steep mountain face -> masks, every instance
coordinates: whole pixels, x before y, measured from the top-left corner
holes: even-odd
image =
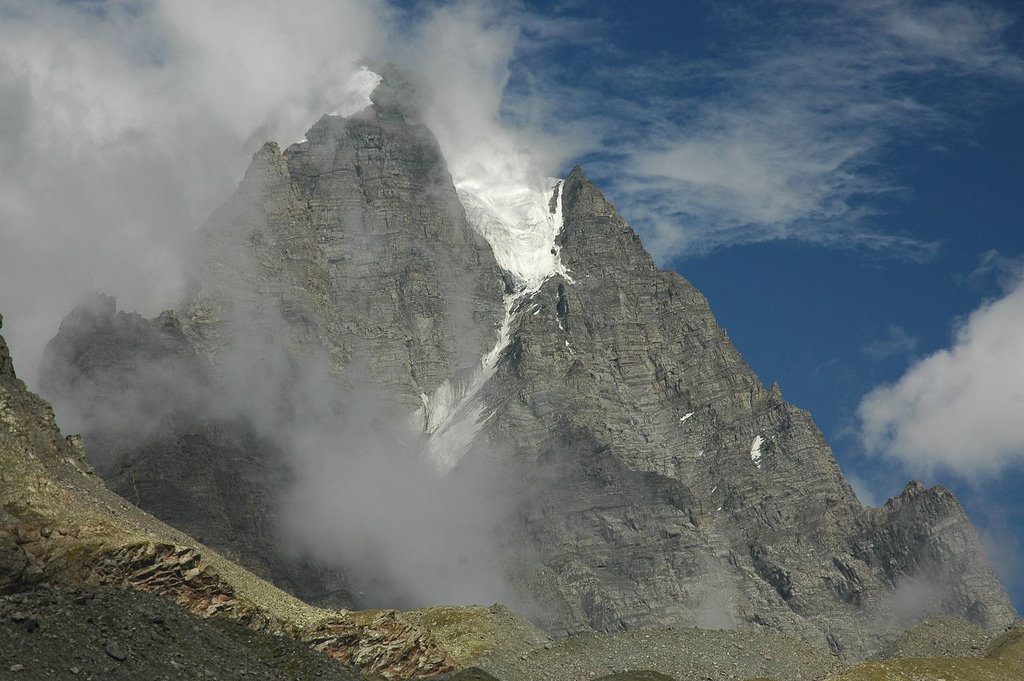
[[[472,367],[493,343],[494,329],[502,322],[505,281],[487,242],[469,226],[437,143],[397,92],[412,92],[394,73],[395,86],[385,82],[374,93],[376,105],[349,117],[325,116],[309,130],[304,140],[281,152],[277,144],[268,143],[256,155],[238,191],[210,220],[204,229],[206,252],[184,317],[184,330],[197,347],[216,362],[229,346],[259,352],[260,344],[287,348],[292,358],[327,352],[332,370],[347,382],[346,369],[359,366],[359,381],[371,380],[405,411],[421,406],[421,394],[433,391],[441,382]]]
[[[292,390],[314,365],[337,392],[326,391],[340,419],[353,404],[332,396],[373,396],[379,424],[412,424],[423,456],[452,474],[486,460],[516,503],[504,523],[508,578],[532,605],[530,616],[557,634],[670,626],[760,628],[800,636],[847,658],[860,658],[924,613],[960,615],[986,628],[1001,628],[1017,618],[963,511],[949,491],[913,484],[879,510],[859,504],[809,414],[786,403],[778,387],[764,388],[717,325],[704,297],[679,275],[658,270],[633,231],[578,168],[540,200],[545,213],[530,225],[555,224],[558,239],[530,262],[546,262],[544,271],[516,269],[516,228],[505,234],[491,203],[455,188],[432,135],[419,123],[396,74],[389,74],[373,96],[375,105],[348,117],[326,116],[285,152],[269,143],[256,156],[238,191],[204,228],[205,254],[187,304],[152,321],[114,311],[109,298],[75,310],[48,347],[45,389],[63,411],[79,413],[87,448],[116,491],[171,522],[178,523],[307,598],[346,598],[344,577],[328,566],[290,559],[274,516],[290,469],[275,434],[300,414]],[[125,397],[155,419],[105,418],[106,413],[137,414]],[[251,408],[228,410],[243,394]]]
[[[1016,616],[960,506],[948,491],[914,484],[882,509],[862,509],[808,413],[786,403],[777,386],[765,390],[716,323],[703,296],[679,275],[657,270],[632,230],[576,168],[563,185],[561,253],[571,277],[553,276],[524,304],[506,357],[486,396],[495,416],[488,429],[489,443],[511,443],[502,456],[531,481],[523,533],[541,566],[524,578],[548,612],[540,617],[549,628],[569,633],[663,625],[766,627],[826,643],[840,655],[859,656],[904,624],[931,610],[965,616],[987,627],[1001,627]]]
[[[252,423],[240,415],[220,410],[211,367],[186,339],[176,313],[168,312],[153,320],[116,310],[115,298],[91,293],[65,319],[56,337],[48,345],[46,371],[41,380],[45,392],[59,397],[58,406],[69,425],[89,443],[91,462],[110,488],[135,504],[303,598],[327,604],[351,605],[351,599],[342,575],[283,555],[279,548],[273,483],[287,478],[287,472],[274,446],[258,435]]]

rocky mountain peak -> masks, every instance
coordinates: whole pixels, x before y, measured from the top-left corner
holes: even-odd
[[[915,479],[908,482],[899,497],[904,500],[909,500],[927,491],[927,489],[923,483]]]
[[[586,178],[580,166],[575,166],[561,187],[562,197],[563,225],[557,240],[562,250],[563,261],[570,272],[607,274],[624,269],[649,271],[654,269],[654,262],[642,246],[639,236],[616,211],[614,205],[607,201],[602,192]]]
[[[240,191],[254,197],[258,197],[263,188],[269,184],[280,181],[288,176],[287,164],[283,156],[280,146],[276,142],[270,141],[264,144],[254,155],[240,185]]]
[[[343,559],[296,560],[277,513],[287,501],[281,482],[298,476],[285,433],[328,433],[317,449],[325,469],[348,475],[345,456],[384,455],[337,426],[355,422],[359,433],[413,424],[411,453],[428,458],[442,473],[426,480],[471,481],[485,467],[489,476],[462,514],[493,519],[487,540],[516,549],[496,560],[519,605],[554,635],[697,625],[793,634],[847,659],[863,657],[902,628],[907,614],[902,595],[926,584],[925,608],[997,629],[1017,617],[953,495],[914,483],[881,510],[861,507],[809,413],[787,403],[776,385],[766,389],[719,327],[703,295],[679,274],[658,270],[635,232],[577,166],[551,193],[523,189],[501,205],[467,184],[456,189],[436,140],[419,119],[402,78],[385,72],[365,110],[320,118],[302,141],[283,150],[269,143],[257,153],[241,187],[204,226],[205,252],[187,304],[176,314],[152,320],[110,311],[111,301],[101,301],[103,325],[84,312],[73,313],[48,350],[54,397],[95,413],[125,413],[119,395],[171,395],[171,405],[155,423],[93,418],[83,435],[114,489],[308,598],[351,603]],[[154,364],[173,368],[157,376],[203,376],[185,392],[152,384]],[[265,396],[278,409],[253,412],[227,408],[237,394]],[[291,399],[311,365],[319,382],[313,398]],[[388,481],[367,476],[367,485],[383,482],[378,513],[390,513]],[[502,504],[493,503],[495,482],[501,482]],[[348,546],[316,555],[345,556]]]

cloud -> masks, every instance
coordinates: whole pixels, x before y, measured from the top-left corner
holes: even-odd
[[[102,3],[0,2],[0,147],[6,161],[0,169],[0,307],[9,321],[7,332],[22,374],[32,385],[45,341],[55,333],[60,318],[89,290],[98,289],[117,295],[123,307],[151,314],[176,304],[184,286],[190,239],[209,213],[236,186],[253,152],[268,138],[290,143],[323,113],[336,108],[356,59],[375,55],[376,41],[384,42],[390,9],[375,0],[302,0],[293,3],[228,1],[160,0],[145,3],[111,0]]]
[[[530,145],[531,135],[499,123],[510,63],[524,40],[556,40],[560,25],[514,10],[495,11],[485,3],[444,3],[403,13],[382,0],[302,0],[298,2],[165,0],[74,3],[0,1],[0,150],[9,161],[0,168],[0,306],[21,375],[33,384],[45,342],[54,335],[62,317],[91,289],[116,295],[121,307],[149,316],[182,303],[197,229],[238,184],[254,151],[269,139],[289,145],[324,113],[345,108],[354,95],[352,75],[360,61],[381,62],[394,58],[416,67],[427,107],[425,117],[436,133],[457,180],[471,176],[514,184],[543,181],[543,166],[561,163],[557,143]],[[286,350],[248,338],[254,325],[240,318],[237,346],[221,358],[217,385],[201,400],[171,367],[139,367],[136,388],[87,415],[97,424],[149,425],[171,406],[197,410],[200,418],[248,419],[285,456],[290,468],[281,514],[295,550],[343,567],[372,603],[392,605],[510,600],[496,528],[510,504],[494,489],[482,463],[441,476],[425,457],[423,436],[401,425],[390,427],[378,403],[394,404],[365,388],[367,381],[342,389],[325,361],[295,365]]]
[[[420,3],[404,11],[382,0],[225,1],[63,3],[8,1],[0,4],[0,150],[13,161],[0,170],[0,268],[5,274],[0,298],[22,373],[32,383],[43,342],[85,290],[116,292],[123,307],[151,314],[177,303],[187,277],[187,255],[194,230],[234,186],[255,149],[268,138],[288,145],[323,112],[336,109],[356,60],[395,60],[417,68],[429,94],[425,121],[434,129],[456,179],[538,186],[573,158],[601,182],[661,262],[734,244],[786,239],[920,259],[932,258],[940,246],[924,237],[880,231],[871,222],[903,190],[879,160],[892,146],[961,124],[973,107],[1020,90],[1024,67],[1001,39],[1012,18],[983,5],[958,3],[838,2],[799,4],[765,20],[743,5],[711,14],[716,44],[688,63],[662,54],[641,58],[609,40],[613,30],[597,8],[564,6],[543,15],[520,6],[478,2]]]
[[[909,353],[915,349],[918,342],[917,338],[909,336],[903,326],[893,325],[888,328],[887,338],[869,342],[862,349],[865,355],[874,360],[881,360],[894,356]]]
[[[338,109],[349,95],[349,79],[358,61],[395,61],[417,70],[425,92],[426,122],[433,128],[457,180],[472,176],[539,187],[569,151],[553,138],[501,123],[502,103],[510,66],[530,44],[560,42],[573,33],[569,23],[532,14],[514,5],[500,9],[483,2],[420,3],[404,11],[383,0],[301,0],[297,2],[167,0],[72,3],[0,1],[0,150],[9,161],[0,170],[0,302],[21,374],[33,385],[44,342],[55,333],[59,320],[90,289],[118,295],[120,306],[150,315],[178,304],[187,280],[192,240],[197,229],[238,183],[254,151],[267,139],[290,145],[324,113]]]
[[[579,125],[587,127],[586,139],[601,141],[583,150],[594,158],[587,166],[643,235],[646,245],[663,262],[732,245],[790,239],[833,248],[853,248],[886,255],[927,261],[940,247],[926,235],[895,234],[877,227],[877,217],[908,191],[883,160],[894,148],[963,126],[976,111],[999,97],[1019,97],[1024,79],[1024,63],[1002,40],[1012,17],[975,3],[844,2],[834,1],[722,10],[701,59],[683,63],[663,55],[617,67],[594,47],[594,68],[585,67],[559,82],[557,116],[574,121],[563,128],[577,138]]]
[[[1024,463],[1024,355],[1024,282],[1023,278],[1001,299],[984,304],[970,315],[957,331],[952,347],[935,352],[912,366],[896,383],[877,388],[863,398],[858,410],[863,441],[867,451],[899,459],[912,471],[930,471],[936,468],[948,469],[969,477],[995,474],[1007,467]]]
[[[1024,276],[1024,257],[1012,257],[1001,254],[998,250],[990,249],[980,254],[978,258],[978,266],[966,276],[958,275],[954,277],[958,285],[965,284],[977,288],[994,279],[997,285],[1005,289],[1012,288],[1013,284]]]
[[[571,146],[526,121],[530,107],[541,104],[536,98],[519,99],[515,122],[502,115],[508,101],[506,93],[513,67],[524,50],[535,44],[563,43],[575,39],[573,30],[563,21],[541,17],[516,8],[500,8],[494,4],[462,2],[443,5],[425,17],[407,48],[399,54],[403,63],[414,64],[416,72],[428,83],[429,95],[425,119],[445,155],[456,186],[471,182],[477,191],[503,191],[518,185],[547,192],[547,177],[563,165],[570,154]]]

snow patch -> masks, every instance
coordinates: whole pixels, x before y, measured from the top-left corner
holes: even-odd
[[[491,415],[485,414],[484,406],[475,399],[482,388],[495,372],[501,354],[510,342],[512,325],[519,312],[519,302],[527,296],[528,291],[521,291],[505,297],[505,316],[495,344],[491,350],[481,358],[480,363],[468,379],[453,384],[448,378],[430,394],[420,394],[423,405],[415,414],[427,436],[427,457],[442,473],[451,470],[468,451],[477,434]]]
[[[694,415],[694,412],[688,412],[678,420],[681,422],[684,422],[690,418]]]
[[[370,96],[382,80],[381,76],[365,67],[361,68],[350,76],[344,85],[340,87],[338,108],[327,115],[333,116],[349,117],[369,107],[372,103]]]
[[[761,448],[763,441],[762,436],[758,435],[753,440],[750,450],[750,458],[759,470],[762,468],[762,453]]]
[[[561,179],[549,178],[545,187],[538,189],[515,183],[505,184],[468,178],[456,183],[457,192],[470,223],[490,244],[498,264],[515,278],[519,286],[531,291],[537,290],[548,277],[558,273],[572,281],[568,271],[561,262],[556,238],[562,227]],[[554,210],[550,209],[554,198]]]

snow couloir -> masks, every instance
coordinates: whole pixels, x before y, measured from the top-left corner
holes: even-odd
[[[558,273],[571,281],[569,273],[561,262],[557,237],[562,227],[562,180],[550,177],[545,187],[533,188],[520,184],[503,184],[471,179],[456,182],[456,188],[469,222],[491,245],[496,261],[514,279],[514,291],[505,295],[505,314],[494,347],[482,357],[479,365],[468,379],[454,384],[447,379],[430,395],[422,394],[423,405],[417,414],[428,436],[427,456],[442,472],[452,469],[468,451],[475,437],[489,416],[477,398],[478,393],[495,372],[501,354],[509,344],[514,321],[522,311],[524,300],[539,289],[546,279]]]

